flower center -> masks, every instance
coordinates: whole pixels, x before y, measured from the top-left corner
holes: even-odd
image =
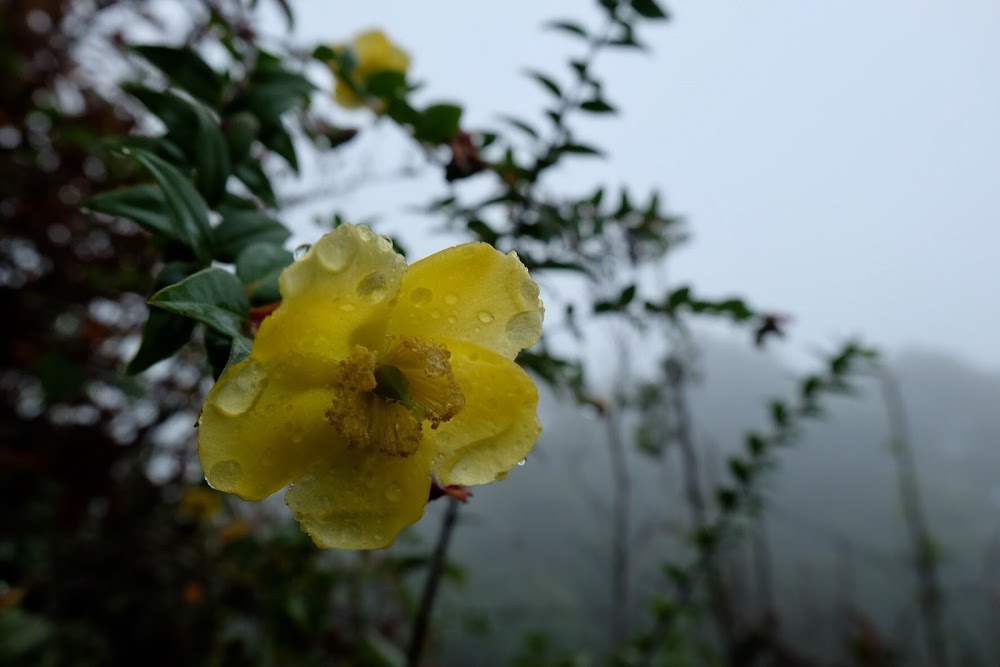
[[[450,364],[450,353],[445,346],[411,337],[389,338],[384,353],[379,354],[361,346],[356,346],[349,357],[341,361],[332,385],[334,392],[333,406],[326,412],[326,419],[352,447],[366,448],[373,447],[386,455],[409,456],[416,451],[422,438],[424,422],[429,422],[432,430],[457,415],[464,406],[464,397],[453,375]]]

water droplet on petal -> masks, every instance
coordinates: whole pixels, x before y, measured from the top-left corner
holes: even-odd
[[[478,312],[478,317],[479,321],[485,324],[492,322],[495,319],[492,313],[486,310]]]
[[[394,503],[399,502],[402,498],[402,490],[399,484],[395,483],[392,483],[385,487],[385,496],[388,501]]]
[[[232,492],[239,486],[242,476],[242,470],[241,466],[237,461],[231,460],[215,463],[209,471],[206,479],[211,486],[216,489],[223,492]]]
[[[429,302],[432,298],[432,291],[426,288],[420,287],[412,290],[409,295],[412,302],[417,306],[421,306]]]
[[[431,313],[431,317],[434,319],[438,319],[442,316],[439,310],[435,310]]]
[[[311,244],[302,244],[294,249],[293,254],[293,258],[296,260],[300,259],[311,249]]]
[[[532,279],[526,279],[521,284],[521,293],[527,302],[532,305],[536,302],[539,296],[540,292],[539,286]]]
[[[339,272],[344,270],[352,261],[356,253],[356,248],[354,244],[349,241],[345,241],[340,238],[335,241],[328,241],[317,244],[316,249],[319,259],[323,266],[332,272]]]
[[[455,324],[457,321],[456,317],[452,316],[447,316],[447,320],[449,324]]]
[[[455,305],[458,301],[458,296],[453,293],[448,293],[445,297],[445,303],[449,305]]]
[[[237,416],[245,413],[251,409],[267,384],[267,379],[264,370],[257,362],[251,360],[237,369],[235,373],[231,371],[218,388],[212,401],[218,410],[229,416]]]
[[[525,459],[521,459],[517,464],[519,466],[524,466],[526,463],[526,457]]]
[[[526,311],[516,314],[509,319],[506,325],[506,334],[509,340],[516,345],[523,348],[536,342],[541,332],[542,319],[541,314],[537,311]]]
[[[357,540],[361,537],[363,532],[360,524],[355,521],[349,521],[344,527],[345,534],[352,540]]]
[[[341,311],[346,312],[353,312],[358,308],[354,304],[348,303],[343,303],[338,306]]]
[[[385,299],[388,293],[386,275],[378,270],[365,276],[357,285],[356,290],[358,295],[372,303],[378,303]]]

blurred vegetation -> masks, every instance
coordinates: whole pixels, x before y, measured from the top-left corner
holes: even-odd
[[[565,70],[527,72],[549,98],[543,110],[498,110],[496,128],[468,127],[460,99],[426,102],[407,72],[355,73],[349,52],[327,45],[263,46],[258,11],[280,12],[292,27],[295,9],[283,0],[258,8],[255,1],[211,0],[169,21],[157,2],[134,0],[71,3],[4,0],[0,53],[0,302],[10,323],[2,329],[0,492],[7,511],[0,516],[0,663],[23,665],[330,665],[455,664],[447,643],[435,642],[434,581],[459,586],[476,562],[454,562],[414,530],[389,551],[361,554],[321,552],[280,511],[224,497],[203,484],[193,443],[200,400],[226,364],[247,354],[255,327],[279,298],[275,277],[290,263],[287,176],[325,184],[302,157],[339,153],[359,135],[390,123],[416,148],[441,185],[421,206],[425,228],[515,251],[544,285],[571,278],[584,289],[546,294],[547,334],[517,360],[561,397],[597,419],[605,433],[587,445],[608,450],[607,479],[593,491],[605,511],[599,533],[607,546],[606,650],[593,652],[537,630],[507,642],[512,665],[866,665],[957,664],[942,615],[945,601],[904,419],[896,405],[893,439],[913,558],[914,598],[922,623],[900,648],[862,615],[835,655],[820,654],[784,631],[777,609],[764,603],[751,612],[730,564],[738,545],[761,538],[755,527],[768,512],[767,491],[783,456],[836,395],[852,393],[860,377],[885,372],[872,349],[850,340],[798,380],[788,396],[774,398],[715,475],[707,476],[708,455],[694,432],[691,396],[698,384],[698,322],[720,321],[743,331],[749,348],[772,346],[783,333],[787,318],[734,295],[704,295],[692,286],[639,279],[644,268],[661,265],[687,238],[688,228],[659,193],[598,186],[583,194],[558,192],[549,179],[554,171],[603,156],[573,125],[583,114],[612,119],[617,111],[593,65],[608,50],[642,53],[645,26],[669,18],[655,0],[600,0],[595,26],[564,17],[547,26],[579,43]],[[636,561],[651,558],[636,547],[636,456],[648,464],[677,456],[685,548],[654,554],[661,576],[635,585]],[[588,379],[585,344],[603,335],[621,363],[615,387],[601,389]],[[333,86],[333,71],[370,112],[363,126],[323,103]],[[628,351],[638,341],[648,353],[645,376],[634,374]],[[139,43],[132,37],[139,25],[173,37],[163,43]],[[763,546],[755,576],[765,593],[773,575]],[[488,617],[461,620],[472,637],[489,629]],[[442,535],[462,525],[451,502]],[[481,655],[482,664],[501,664],[509,656]],[[331,203],[330,224],[343,222]]]

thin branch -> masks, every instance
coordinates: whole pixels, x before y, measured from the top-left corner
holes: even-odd
[[[446,563],[449,543],[457,521],[460,501],[454,497],[448,497],[446,510],[437,542],[414,622],[407,652],[407,667],[419,667],[427,642],[427,638],[433,609]]]
[[[916,464],[909,435],[909,424],[901,391],[894,375],[885,366],[880,366],[878,374],[884,403],[889,423],[892,454],[895,459],[904,517],[910,535],[914,569],[918,580],[918,603],[925,628],[925,639],[929,655],[935,667],[947,667],[949,663],[943,619],[943,596],[934,551],[934,544],[927,519],[917,476]]]

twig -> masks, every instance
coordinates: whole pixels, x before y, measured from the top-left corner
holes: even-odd
[[[923,619],[928,654],[935,667],[947,667],[949,663],[943,621],[943,595],[938,576],[933,544],[917,477],[916,464],[911,446],[906,411],[899,385],[892,373],[883,365],[877,369],[890,430],[891,450],[895,459],[904,516],[910,535],[914,569],[918,580],[918,603]]]
[[[445,567],[449,543],[456,524],[460,501],[456,498],[449,495],[445,513],[435,549],[414,622],[407,652],[407,667],[419,667],[426,646],[431,617]]]
[[[616,651],[624,646],[628,633],[628,598],[630,518],[629,487],[630,483],[626,457],[626,448],[621,435],[617,412],[617,405],[614,400],[607,408],[605,415],[613,483],[612,518],[611,524],[612,536],[611,574],[612,582],[612,644]]]

